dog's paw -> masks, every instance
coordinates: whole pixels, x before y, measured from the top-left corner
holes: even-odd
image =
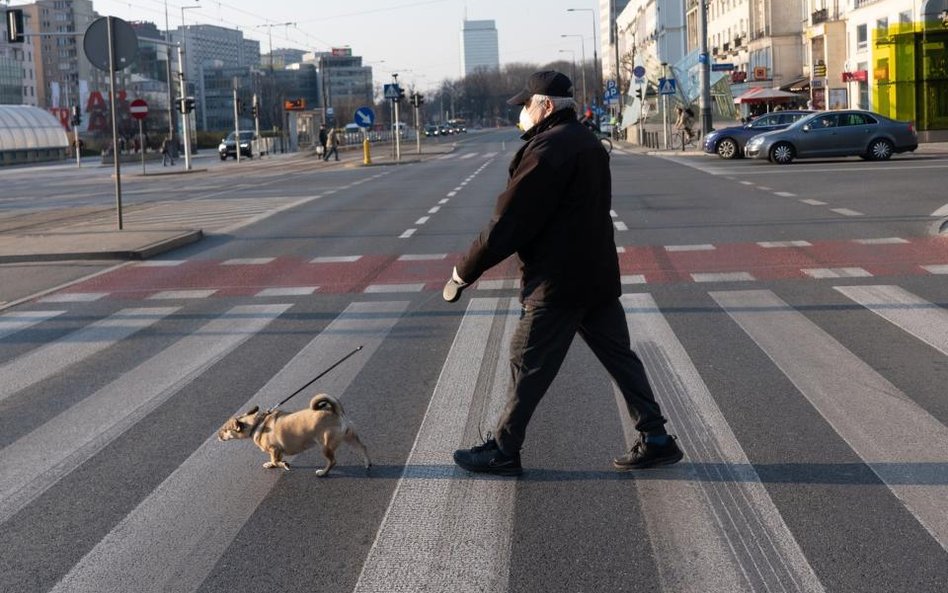
[[[285,471],[289,471],[290,469],[290,464],[286,462],[282,462],[278,465],[284,469]]]
[[[321,468],[321,469],[316,470],[315,475],[318,477],[323,477],[327,475],[329,470],[325,468]]]
[[[267,462],[263,464],[263,468],[267,469],[271,469],[277,467],[277,464],[276,464],[272,462]]]

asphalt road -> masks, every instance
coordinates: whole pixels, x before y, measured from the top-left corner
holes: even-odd
[[[519,479],[482,478],[454,469],[450,452],[488,432],[503,405],[508,341],[518,315],[513,262],[501,264],[454,305],[442,302],[439,291],[453,263],[486,221],[519,141],[511,131],[469,133],[448,156],[405,166],[318,169],[302,160],[264,167],[218,169],[195,185],[182,184],[141,200],[189,200],[169,225],[199,216],[212,231],[206,240],[141,264],[123,266],[0,314],[0,591],[257,591],[735,592],[740,591],[941,592],[948,581],[948,311],[948,238],[936,234],[945,214],[948,159],[904,156],[882,164],[846,159],[778,165],[613,152],[614,218],[629,329],[687,457],[678,466],[631,474],[614,474],[610,461],[636,438],[609,378],[579,339],[532,422],[522,457],[527,472]],[[286,407],[299,408],[318,390],[339,396],[369,449],[375,466],[366,473],[354,451],[343,449],[329,478],[313,475],[323,461],[316,450],[297,456],[290,472],[262,469],[265,456],[248,442],[217,442],[216,430],[230,416],[255,404],[269,407],[360,344],[364,349]],[[94,182],[68,171],[44,181],[51,202],[63,186]]]

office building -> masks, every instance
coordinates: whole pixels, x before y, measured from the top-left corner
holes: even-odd
[[[499,52],[497,31],[494,20],[464,20],[461,35],[461,44],[462,72],[465,77],[479,69],[494,70],[499,69]]]

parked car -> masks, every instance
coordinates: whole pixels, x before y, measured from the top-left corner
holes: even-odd
[[[236,147],[237,145],[235,132],[230,132],[226,138],[222,139],[218,149],[219,155],[221,160],[225,160],[229,157],[237,158]],[[252,142],[257,139],[254,131],[240,131],[240,154],[245,157],[252,158],[253,147]]]
[[[750,158],[765,158],[780,164],[788,164],[796,158],[859,156],[865,160],[887,160],[895,153],[914,151],[918,146],[917,133],[912,122],[894,120],[873,112],[857,110],[819,112],[799,120],[786,129],[764,133],[753,137],[746,143],[745,154]]]
[[[744,148],[749,138],[764,132],[785,129],[798,120],[815,112],[809,110],[786,110],[765,114],[743,125],[724,128],[719,130],[715,130],[706,135],[704,139],[704,152],[711,154],[717,154],[724,159],[730,159],[741,158],[744,154]]]

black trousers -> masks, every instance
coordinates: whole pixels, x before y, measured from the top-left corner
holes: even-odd
[[[639,358],[631,349],[629,332],[621,301],[617,298],[602,305],[589,308],[537,307],[523,306],[519,323],[512,338],[510,366],[511,378],[507,403],[495,431],[495,437],[502,450],[509,454],[520,451],[524,442],[527,426],[536,408],[558,372],[576,333],[583,338],[618,386],[637,430],[646,434],[664,434],[665,421],[647,378],[644,366]]]

